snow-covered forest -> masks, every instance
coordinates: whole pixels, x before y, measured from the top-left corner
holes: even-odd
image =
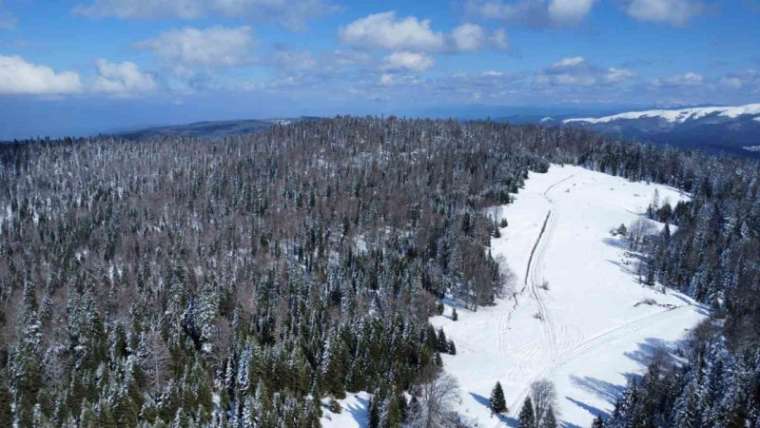
[[[215,140],[175,137],[128,141],[109,138],[24,142],[0,146],[0,426],[52,426],[59,427],[144,426],[319,427],[323,414],[345,412],[338,401],[355,392],[368,398],[370,428],[458,426],[464,422],[450,405],[456,384],[442,369],[444,358],[456,358],[457,344],[428,322],[452,298],[466,311],[489,306],[504,293],[508,276],[491,253],[492,240],[511,225],[488,216],[488,208],[509,203],[531,173],[545,173],[551,163],[572,164],[624,178],[667,184],[690,194],[690,200],[675,204],[653,204],[647,215],[667,225],[660,233],[636,238],[641,281],[646,285],[663,284],[710,306],[710,318],[692,333],[677,359],[654,359],[644,377],[631,380],[612,413],[594,420],[595,427],[760,426],[760,169],[755,161],[710,156],[606,139],[580,129],[560,129],[475,122],[340,117],[278,125],[264,132]],[[527,428],[556,426],[550,403],[527,405],[516,423]],[[495,389],[489,404],[497,414],[505,401]],[[548,397],[551,386],[540,386],[533,398]]]

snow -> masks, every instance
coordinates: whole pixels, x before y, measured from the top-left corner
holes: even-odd
[[[584,122],[594,124],[603,123],[607,123],[619,120],[632,120],[646,118],[660,118],[672,123],[683,123],[688,120],[698,119],[712,114],[732,118],[736,118],[743,115],[756,115],[760,114],[760,103],[739,106],[723,107],[704,107],[680,109],[660,110],[652,110],[632,112],[628,112],[596,118],[589,117],[565,119],[562,123]],[[754,118],[754,120],[760,121],[760,118]]]
[[[338,400],[343,410],[339,413],[332,413],[328,408],[329,399],[324,399],[322,410],[323,414],[320,421],[322,428],[364,428],[368,427],[368,411],[370,394],[364,391],[356,393],[347,393],[346,399]]]
[[[450,320],[451,306],[447,305],[445,315],[430,318],[435,327],[441,327],[456,344],[457,356],[443,355],[444,369],[459,380],[461,400],[458,410],[474,426],[489,427],[513,424],[531,382],[543,378],[553,381],[557,390],[559,418],[567,426],[589,426],[596,414],[610,411],[615,397],[626,383],[626,375],[644,372],[647,356],[656,347],[677,341],[706,316],[706,311],[687,297],[670,290],[664,294],[652,288],[639,285],[631,257],[626,255],[625,242],[609,233],[622,223],[629,225],[643,213],[657,188],[660,201],[674,203],[689,197],[667,186],[638,183],[576,167],[553,165],[547,174],[532,173],[513,203],[493,211],[508,219],[509,225],[491,245],[494,256],[503,258],[515,275],[514,285],[515,293],[498,300],[496,305],[473,312],[458,307],[459,321]],[[488,408],[488,397],[497,380],[504,388],[510,414],[493,418]],[[546,282],[549,290],[539,287]]]

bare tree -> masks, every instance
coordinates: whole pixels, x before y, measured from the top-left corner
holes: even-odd
[[[531,398],[534,404],[536,425],[540,427],[543,426],[544,421],[551,409],[556,409],[556,391],[553,383],[545,379],[544,379],[531,383]]]
[[[459,399],[459,387],[455,378],[445,373],[442,373],[428,382],[420,384],[417,391],[418,395],[419,405],[412,409],[413,413],[410,416],[410,427],[417,428],[452,427],[456,425],[458,418],[455,412],[451,410],[453,406]]]
[[[638,251],[644,241],[645,237],[655,233],[656,228],[651,222],[643,218],[639,218],[631,224],[628,230],[628,236],[629,248],[633,251]]]

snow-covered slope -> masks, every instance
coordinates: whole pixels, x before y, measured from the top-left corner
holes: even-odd
[[[631,258],[626,253],[623,242],[609,233],[610,229],[636,220],[650,202],[657,188],[661,201],[668,200],[673,204],[686,196],[669,187],[638,183],[576,167],[555,165],[545,174],[532,173],[513,204],[503,207],[498,215],[506,217],[510,224],[492,244],[493,256],[502,257],[515,274],[515,294],[499,300],[495,306],[472,312],[459,308],[459,321],[450,320],[451,307],[447,306],[445,314],[430,320],[437,327],[443,327],[447,335],[455,341],[458,355],[443,355],[445,369],[457,378],[461,387],[460,412],[477,427],[512,425],[531,382],[541,378],[552,380],[557,388],[560,416],[567,426],[588,426],[596,414],[610,411],[615,396],[625,384],[627,374],[643,372],[646,357],[656,346],[679,340],[706,315],[704,310],[686,297],[669,290],[665,294],[638,284]],[[500,418],[492,417],[488,408],[488,397],[497,380],[503,384],[511,414]]]
[[[622,120],[633,120],[650,118],[661,119],[673,123],[683,123],[689,120],[694,120],[706,117],[710,115],[715,115],[730,118],[737,118],[744,115],[760,115],[760,103],[740,106],[718,107],[702,107],[679,109],[668,109],[628,112],[595,118],[590,117],[565,119],[562,123],[584,122],[592,124],[607,123]]]

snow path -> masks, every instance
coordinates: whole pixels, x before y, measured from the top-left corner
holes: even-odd
[[[431,324],[444,329],[457,345],[458,356],[443,355],[446,370],[457,378],[461,387],[460,412],[475,426],[511,426],[532,381],[543,378],[553,381],[557,389],[560,418],[566,426],[588,426],[595,415],[611,411],[613,399],[626,383],[626,376],[644,371],[647,356],[655,347],[681,339],[686,331],[704,318],[704,310],[684,296],[669,290],[667,294],[639,285],[622,242],[608,233],[620,224],[630,224],[645,210],[656,188],[661,200],[673,203],[686,197],[675,189],[664,186],[636,183],[576,167],[552,166],[547,174],[531,174],[513,204],[501,208],[500,213],[510,221],[500,237],[491,241],[494,257],[503,256],[512,271],[524,273],[516,282],[514,294],[497,301],[496,305],[471,312],[459,309],[459,322],[444,316],[431,318]],[[487,406],[491,389],[497,380],[504,386],[511,416],[492,417]],[[655,299],[659,305],[636,304],[646,299]]]

